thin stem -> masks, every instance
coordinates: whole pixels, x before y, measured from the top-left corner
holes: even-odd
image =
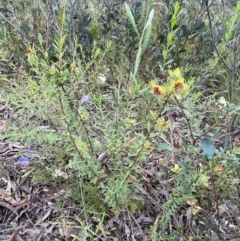
[[[72,143],[76,150],[79,156],[86,164],[91,172],[98,178],[99,181],[99,177],[96,172],[92,169],[90,165],[87,165],[88,164],[87,161],[81,153],[78,148],[73,137],[69,128],[69,124],[65,119],[65,122],[67,126],[67,130]],[[61,95],[60,97],[60,93],[59,96],[60,106],[63,114],[65,117],[65,113],[63,105]]]
[[[153,123],[145,138],[145,140],[144,140],[140,149],[134,159],[132,164],[130,166],[130,170],[132,166],[136,163],[138,158],[139,158],[140,154],[142,151],[147,140],[149,139],[150,135],[152,132],[157,123],[158,120],[161,116],[167,103],[168,103],[169,97],[170,99],[171,94],[169,94],[166,99],[156,118]]]
[[[226,112],[228,113],[224,113],[226,114],[219,120],[214,124],[211,126],[198,137],[195,139],[193,144],[194,144],[202,137],[210,131],[215,127],[228,116],[229,116],[229,112]]]
[[[227,64],[223,58],[221,56],[215,43],[214,35],[213,32],[212,23],[210,15],[209,7],[207,3],[206,5],[207,14],[209,22],[209,23],[211,34],[212,42],[214,46],[216,52],[218,56],[227,69],[231,71],[231,69]]]
[[[162,114],[166,105],[167,104],[169,99],[171,95],[172,94],[169,94],[166,99],[156,118],[153,123],[144,140],[141,146],[141,147],[138,152],[133,161],[129,167],[128,169],[128,173],[125,177],[123,181],[124,184],[125,182],[128,178],[130,172],[133,167],[136,163],[144,147],[144,145],[150,136],[150,135],[152,132],[155,126],[156,125],[159,118]]]
[[[177,104],[181,110],[183,115],[184,115],[185,118],[187,122],[189,129],[192,140],[194,141],[194,136],[193,135],[191,126],[189,121],[181,105],[175,95],[174,98]]]
[[[81,123],[87,135],[88,142],[91,150],[92,155],[94,152],[93,148],[92,143],[89,136],[89,132],[85,124],[84,123],[79,111],[75,105],[73,105],[73,107],[77,113]],[[63,92],[67,95],[68,94],[63,85],[62,88]]]

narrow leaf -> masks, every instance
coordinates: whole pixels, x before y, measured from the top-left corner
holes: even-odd
[[[173,29],[176,24],[177,20],[175,15],[173,15],[171,21],[171,29]]]
[[[147,12],[149,12],[150,7],[152,3],[152,0],[148,0],[147,3]]]
[[[60,15],[60,19],[61,23],[65,23],[65,11],[63,11]]]
[[[116,96],[115,92],[112,88],[112,95],[115,103],[118,108],[118,100]]]
[[[130,8],[129,6],[125,1],[125,6],[126,12],[131,23],[136,33],[139,35],[135,21]]]
[[[167,36],[167,44],[168,46],[172,44],[173,41],[171,32],[169,32]]]
[[[148,27],[145,35],[143,44],[141,54],[143,54],[147,47],[150,39],[151,33],[152,24],[151,23]]]
[[[141,56],[142,48],[140,44],[138,51],[135,63],[134,72],[134,74],[135,76],[138,70],[141,59]]]
[[[145,27],[146,29],[152,22],[152,21],[154,14],[154,9],[152,9],[150,13],[146,24]]]
[[[178,12],[180,8],[180,6],[179,2],[176,2],[174,6],[174,14],[175,16]]]

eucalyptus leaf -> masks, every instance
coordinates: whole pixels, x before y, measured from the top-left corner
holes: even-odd
[[[203,151],[207,156],[210,159],[212,159],[215,152],[215,148],[214,144],[212,140],[208,138],[204,138],[202,141],[202,147]]]

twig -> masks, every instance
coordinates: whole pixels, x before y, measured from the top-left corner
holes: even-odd
[[[94,151],[93,148],[92,143],[89,137],[89,132],[85,125],[81,116],[80,113],[75,105],[73,105],[73,107],[77,113],[81,123],[87,135],[87,137],[90,147],[92,153],[93,155]],[[62,89],[63,91],[67,96],[67,93],[64,87],[62,85]]]
[[[194,136],[193,135],[191,126],[189,121],[183,109],[176,96],[174,96],[174,98],[177,103],[177,104],[181,110],[183,115],[184,115],[185,118],[187,122],[187,124],[189,128],[190,133],[192,140],[194,140]]]
[[[163,103],[162,107],[159,112],[156,118],[147,134],[137,154],[133,160],[133,162],[129,165],[128,172],[122,182],[122,184],[124,184],[128,178],[129,176],[129,174],[133,167],[136,163],[143,149],[145,144],[153,130],[156,125],[159,118],[162,114],[166,105],[167,104],[169,99],[171,95],[170,93],[166,98],[164,103]],[[164,211],[166,210],[162,207],[160,208]]]
[[[19,229],[15,230],[11,236],[9,237],[8,241],[14,241],[16,235],[18,234],[19,230],[17,230]]]
[[[132,163],[129,167],[129,170],[131,170],[131,169],[135,164],[136,163],[138,158],[139,158],[140,154],[142,151],[146,142],[149,138],[151,133],[152,133],[153,130],[156,125],[159,118],[162,114],[166,105],[167,104],[169,99],[171,95],[172,94],[169,94],[166,99],[156,118],[147,134],[144,140],[140,149],[134,159]]]
[[[222,121],[229,115],[229,112],[225,113],[225,114],[221,119],[211,126],[199,136],[195,139],[193,139],[193,144],[194,144],[202,137],[210,131]]]
[[[0,14],[4,20],[8,23],[16,30],[17,30],[18,33],[22,36],[24,36],[28,41],[27,35],[18,28],[11,23],[1,12]]]
[[[231,136],[230,137],[235,135],[239,133],[240,131],[240,127],[237,127],[237,129],[228,133],[223,134],[215,138],[216,141],[221,141],[221,139],[223,139],[227,137],[227,136]]]
[[[87,162],[85,158],[83,156],[79,150],[71,133],[69,127],[69,123],[67,123],[66,119],[65,121],[67,126],[67,130],[72,143],[74,146],[74,147],[76,150],[80,158],[87,164]],[[63,105],[61,96],[60,95],[59,93],[59,99],[62,112],[65,117],[65,113]],[[97,174],[92,168],[92,167],[88,165],[89,170],[96,176],[99,181],[99,176]]]
[[[11,227],[11,228],[0,229],[0,233],[4,233],[8,232],[15,231],[16,229],[15,227]],[[21,229],[26,228],[27,224],[22,225],[17,227],[17,230],[21,230]]]
[[[0,201],[0,206],[4,207],[8,209],[13,212],[13,213],[17,215],[17,210],[9,204],[3,201]]]
[[[211,20],[209,8],[208,2],[207,0],[206,7],[207,13],[209,21],[209,23],[211,34],[212,41],[216,52],[218,56],[227,69],[231,71],[231,68],[229,67],[225,61],[221,56],[215,43],[214,35],[213,33],[212,22]]]

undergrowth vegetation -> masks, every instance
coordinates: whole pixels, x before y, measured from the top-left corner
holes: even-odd
[[[225,240],[239,233],[239,194],[239,157],[240,153],[239,138],[235,137],[239,129],[239,60],[240,2],[234,5],[217,1],[208,2],[166,0],[162,1],[133,2],[115,1],[97,3],[93,1],[55,1],[17,1],[13,3],[1,0],[7,3],[1,10],[2,23],[1,46],[1,100],[7,102],[13,111],[13,121],[3,123],[6,127],[1,133],[1,140],[14,140],[30,144],[45,157],[40,164],[29,163],[29,174],[33,175],[34,182],[61,184],[67,194],[68,201],[73,203],[82,212],[84,232],[75,236],[74,240],[109,240],[114,234],[105,230],[103,224],[113,216],[119,217],[126,222],[143,214],[151,218],[146,234],[138,224],[139,234],[130,233],[137,240]],[[234,225],[221,216],[226,212],[231,213]],[[95,216],[95,225],[89,226],[88,219]],[[130,240],[124,232],[121,240]]]

